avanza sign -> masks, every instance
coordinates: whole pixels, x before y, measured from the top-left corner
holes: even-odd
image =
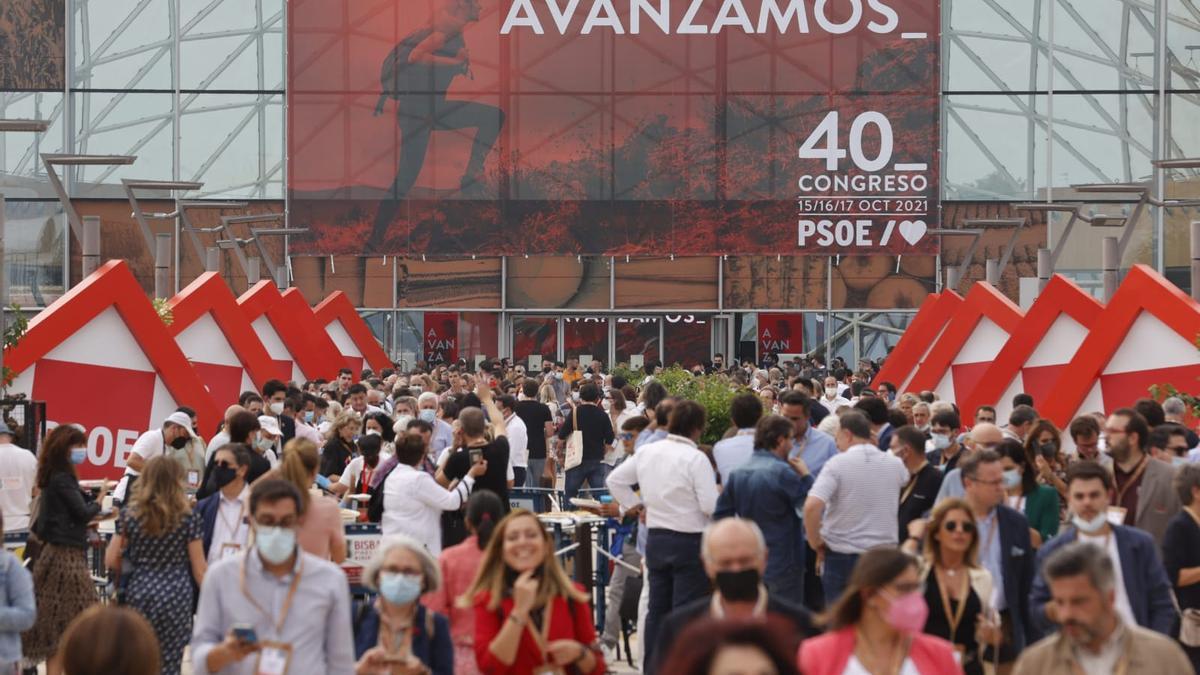
[[[939,211],[940,0],[293,0],[288,3],[289,181],[290,222],[311,232],[293,242],[298,252],[315,254],[538,255],[738,254],[935,253]]]

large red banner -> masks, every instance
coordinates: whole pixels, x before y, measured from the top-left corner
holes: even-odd
[[[288,4],[289,188],[291,223],[312,230],[295,244],[300,253],[456,254],[543,254],[934,253],[938,205],[939,0],[293,0]]]
[[[804,315],[797,313],[792,314],[780,313],[758,313],[758,346],[760,355],[773,354],[794,354],[803,352],[803,339]]]
[[[425,312],[424,317],[424,361],[431,363],[453,362],[459,359],[458,312]]]

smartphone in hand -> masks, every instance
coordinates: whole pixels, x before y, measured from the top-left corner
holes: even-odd
[[[254,644],[258,642],[255,628],[248,624],[235,624],[232,628],[232,633],[237,640],[247,644]]]
[[[473,448],[469,450],[469,456],[471,464],[475,464],[481,461],[483,457],[483,453],[481,448]]]

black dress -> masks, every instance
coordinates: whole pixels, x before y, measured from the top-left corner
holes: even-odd
[[[958,649],[962,649],[963,668],[965,675],[982,675],[983,669],[979,656],[978,644],[975,637],[977,618],[982,610],[982,603],[974,590],[969,586],[965,601],[966,605],[954,635],[950,635],[951,617],[947,617],[941,596],[936,572],[931,570],[926,581],[925,599],[930,611],[923,632],[951,641]],[[958,613],[959,601],[949,598],[950,611],[954,614]],[[965,569],[959,574],[967,574]]]
[[[1200,583],[1184,587],[1178,585],[1180,569],[1200,566],[1200,527],[1186,510],[1180,510],[1168,523],[1162,545],[1164,567],[1173,587],[1181,611],[1200,607]],[[1184,647],[1194,667],[1200,673],[1200,648]]]

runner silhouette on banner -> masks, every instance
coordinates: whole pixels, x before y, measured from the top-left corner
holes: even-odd
[[[423,166],[432,131],[476,128],[470,157],[459,186],[464,196],[481,194],[485,158],[496,142],[506,116],[498,107],[472,101],[447,100],[446,95],[453,80],[460,75],[472,77],[469,56],[462,33],[467,24],[479,21],[480,10],[477,0],[442,0],[442,4],[429,23],[404,37],[388,55],[381,66],[381,93],[374,112],[376,116],[383,114],[388,99],[396,99],[397,120],[401,133],[397,173],[386,197],[380,202],[368,248],[375,251],[381,246],[401,201],[407,198]]]

